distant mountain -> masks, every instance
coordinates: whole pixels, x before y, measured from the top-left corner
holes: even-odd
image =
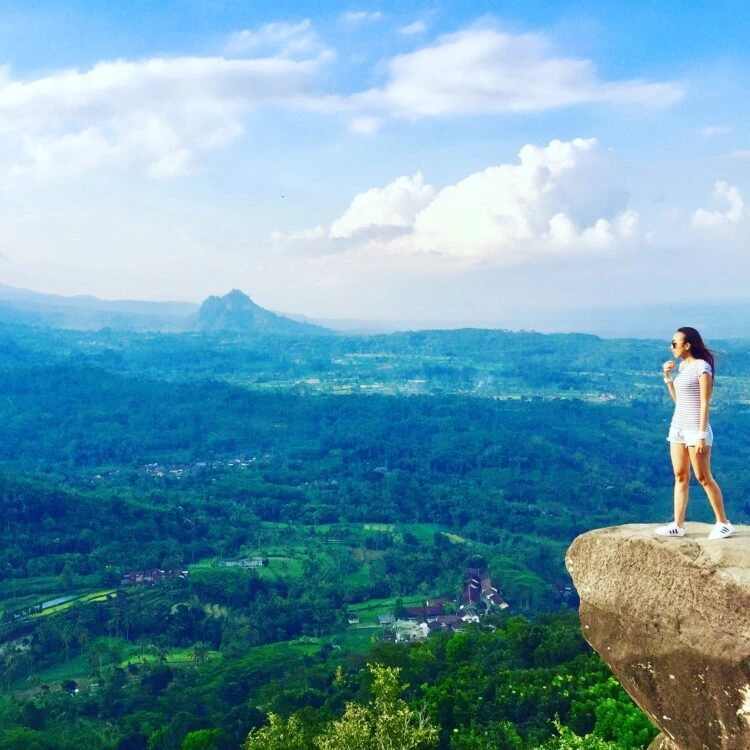
[[[198,308],[197,304],[185,302],[156,302],[132,300],[103,300],[90,295],[79,295],[67,297],[53,294],[47,294],[0,284],[0,300],[10,303],[17,307],[39,308],[40,307],[106,311],[140,315],[186,317],[196,312]]]
[[[328,332],[324,327],[296,321],[288,317],[273,313],[255,304],[249,297],[236,289],[222,297],[211,296],[201,305],[184,302],[157,302],[122,300],[104,300],[91,296],[76,296],[68,297],[41,293],[0,284],[0,322],[41,327],[80,330],[96,330],[104,328],[135,331],[185,332],[198,331],[212,332],[225,331],[256,333],[303,334],[320,334]]]
[[[54,328],[82,330],[96,330],[107,327],[119,330],[176,332],[185,330],[191,316],[198,312],[198,305],[184,302],[157,302],[122,300],[102,300],[92,296],[75,296],[67,297],[37,292],[0,284],[0,322]]]
[[[375,320],[313,319],[300,315],[272,312],[258,306],[242,292],[235,290],[222,297],[210,297],[201,306],[187,302],[156,302],[129,300],[104,300],[91,296],[62,296],[42,293],[0,284],[0,323],[77,330],[97,330],[103,328],[141,332],[158,331],[168,333],[203,331],[263,332],[301,334],[338,332],[353,335],[369,335],[413,330],[472,328],[590,333],[607,338],[666,338],[681,325],[694,325],[708,340],[750,337],[750,301],[711,303],[694,301],[621,307],[551,310],[530,308],[500,320]]]
[[[259,306],[240,290],[233,290],[222,297],[212,296],[205,300],[194,318],[194,327],[205,332],[229,331],[236,332],[290,334],[323,334],[327,332],[323,327],[296,321],[284,316],[278,315]]]
[[[669,339],[676,328],[686,325],[696,327],[709,342],[718,339],[750,339],[750,301],[736,301],[713,303],[687,300],[668,304],[552,310],[530,308],[499,320],[456,319],[450,320],[372,320],[314,319],[310,321],[335,331],[356,335],[370,335],[400,331],[447,330],[463,328],[537,331],[541,333],[587,333],[606,338]],[[311,320],[293,315],[294,319]]]
[[[707,340],[742,338],[750,338],[750,302],[744,300],[710,303],[687,299],[663,304],[644,304],[639,306],[595,308],[561,311],[550,317],[545,324],[534,326],[537,330],[548,332],[581,332],[592,333],[605,338],[644,338],[669,339],[674,330],[682,326],[694,326]]]

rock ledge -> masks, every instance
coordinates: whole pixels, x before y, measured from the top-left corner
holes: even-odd
[[[678,539],[655,537],[653,525],[628,525],[590,531],[574,540],[565,559],[581,600],[580,613],[584,637],[607,663],[628,693],[663,732],[650,747],[662,750],[748,750],[750,746],[750,526],[737,526],[735,536],[727,540],[708,541],[709,524],[687,523],[685,537]]]

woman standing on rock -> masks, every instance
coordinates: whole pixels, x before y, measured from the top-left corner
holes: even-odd
[[[674,521],[668,525],[657,528],[655,532],[659,536],[680,537],[685,535],[684,522],[688,499],[691,464],[695,476],[706,492],[716,518],[716,524],[708,536],[710,540],[722,539],[733,536],[734,530],[726,515],[721,490],[711,473],[710,462],[713,435],[709,421],[709,406],[714,382],[714,357],[705,345],[698,331],[691,327],[680,327],[673,336],[671,344],[673,356],[681,361],[678,374],[672,377],[675,366],[673,359],[663,364],[664,381],[675,406],[668,437],[675,479],[674,492]]]

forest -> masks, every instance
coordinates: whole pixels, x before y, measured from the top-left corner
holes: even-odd
[[[573,538],[587,529],[623,523],[661,522],[670,515],[672,481],[665,440],[671,409],[659,372],[669,342],[481,330],[415,332],[373,336],[307,336],[227,333],[153,334],[104,330],[83,332],[5,325],[0,330],[0,747],[7,748],[225,749],[370,747],[362,733],[398,732],[405,748],[644,748],[656,732],[581,638],[564,553]],[[750,521],[749,486],[744,464],[750,433],[750,341],[719,341],[712,423],[717,434],[715,468],[735,523]],[[473,617],[459,624],[468,570],[486,570],[508,608],[480,600]],[[439,601],[446,625],[413,640],[393,625],[430,601]],[[709,520],[709,508],[695,488],[690,519]],[[384,715],[401,716],[402,725],[388,728]]]

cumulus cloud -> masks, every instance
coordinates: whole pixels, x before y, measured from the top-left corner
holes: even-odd
[[[543,147],[528,145],[520,150],[518,163],[493,166],[439,190],[425,182],[421,174],[398,178],[384,188],[373,188],[354,197],[347,210],[326,229],[322,227],[285,237],[277,233],[273,239],[282,243],[287,239],[297,249],[308,240],[314,253],[349,250],[395,256],[429,255],[452,261],[518,263],[552,254],[560,255],[610,252],[641,241],[638,213],[628,208],[628,194],[613,181],[612,154],[594,139],[576,139],[570,142],[554,141]]]
[[[155,58],[137,62],[122,60],[98,63],[89,70],[66,70],[32,80],[13,80],[7,67],[0,75],[0,138],[26,158],[10,167],[14,175],[31,174],[40,179],[102,166],[141,166],[145,173],[155,177],[175,176],[193,171],[196,152],[225,145],[242,133],[240,114],[250,107],[265,104],[286,104],[303,107],[310,90],[330,56],[326,52],[300,61],[281,56],[247,59],[208,57]]]
[[[434,196],[435,192],[433,187],[425,183],[420,172],[411,177],[399,177],[384,188],[373,188],[356,196],[345,213],[331,224],[329,236],[333,238],[348,238],[364,230],[378,229],[405,228],[412,226],[419,211],[428,205]]]
[[[427,27],[426,23],[420,20],[417,20],[412,23],[407,25],[400,28],[399,31],[402,35],[408,36],[412,36],[421,34],[427,31]]]
[[[709,228],[740,223],[744,215],[744,202],[740,190],[724,181],[716,181],[713,195],[720,202],[728,204],[727,210],[723,211],[699,208],[692,216],[692,225],[697,228]]]
[[[591,61],[555,55],[550,42],[544,35],[532,33],[513,34],[485,26],[474,27],[440,37],[435,44],[394,58],[388,62],[389,79],[384,86],[361,93],[354,99],[360,106],[387,110],[397,115],[409,117],[501,112],[521,112],[536,111],[589,102],[641,104],[659,107],[673,103],[683,96],[682,86],[674,82],[656,83],[636,79],[614,82],[600,80]]]

